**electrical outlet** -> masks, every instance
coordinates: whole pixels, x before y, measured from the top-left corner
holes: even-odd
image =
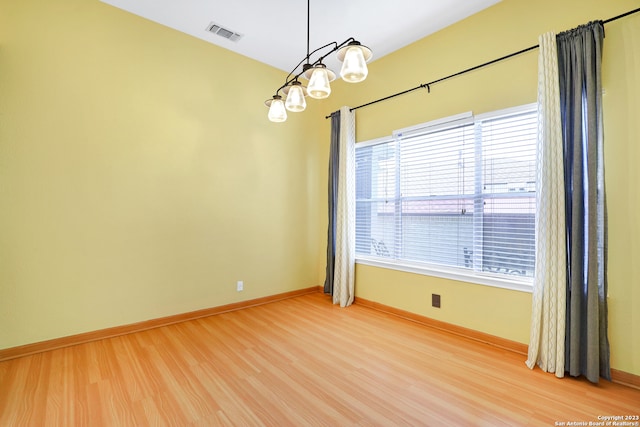
[[[438,294],[432,294],[432,307],[439,308],[441,307],[441,296]]]
[[[237,281],[237,290],[238,292],[243,291],[244,286],[243,281]]]

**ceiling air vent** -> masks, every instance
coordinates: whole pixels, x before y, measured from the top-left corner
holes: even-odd
[[[213,22],[212,22],[207,26],[206,30],[212,33],[235,42],[237,42],[243,35],[223,27]]]

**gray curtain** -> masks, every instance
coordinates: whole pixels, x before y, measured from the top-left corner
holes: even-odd
[[[572,376],[584,375],[589,381],[597,383],[600,377],[610,380],[609,347],[607,332],[606,231],[602,113],[601,63],[604,33],[603,22],[593,22],[558,35],[557,39],[564,156],[566,221],[567,235],[567,303],[565,338],[565,370]]]
[[[327,249],[326,274],[324,285],[324,294],[333,295],[335,263],[335,256],[336,250],[335,246],[336,234],[336,210],[338,191],[339,161],[340,118],[340,110],[331,114],[331,135],[329,165],[328,176],[328,216]]]

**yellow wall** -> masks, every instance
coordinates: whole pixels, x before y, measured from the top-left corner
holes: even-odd
[[[318,193],[318,146],[310,115],[300,115],[283,124],[270,124],[263,101],[284,81],[285,73],[94,0],[34,1],[0,0],[0,349],[318,285],[318,201],[326,197]],[[245,292],[235,292],[236,280],[244,280]]]
[[[640,209],[640,178],[637,165],[640,160],[638,142],[640,135],[640,14],[636,14],[606,25],[603,72],[607,187],[609,212],[609,334],[613,368],[640,375],[640,265],[640,227],[635,220]],[[637,1],[561,0],[526,1],[522,0],[504,0],[493,7],[372,63],[367,81],[357,85],[337,83],[330,111],[341,105],[355,106],[414,87],[537,44],[539,35],[548,31],[560,32],[595,19],[607,19],[638,7]],[[500,289],[361,265],[356,267],[356,296],[433,318],[523,343],[529,343],[531,293]],[[433,86],[430,93],[420,90],[356,111],[357,141],[390,135],[392,130],[467,111],[479,113],[535,102],[536,97],[538,49]],[[431,308],[431,293],[442,295],[442,309]]]

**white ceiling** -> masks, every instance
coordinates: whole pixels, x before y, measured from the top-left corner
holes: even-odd
[[[305,57],[307,50],[307,1],[297,0],[100,0],[106,3],[282,70],[288,73]],[[310,51],[331,42],[341,43],[351,36],[373,50],[373,61],[501,1],[499,0],[310,0]],[[234,42],[206,31],[211,22],[242,35],[240,41]],[[324,62],[330,68],[339,71],[334,54]],[[318,56],[312,55],[312,63]]]

